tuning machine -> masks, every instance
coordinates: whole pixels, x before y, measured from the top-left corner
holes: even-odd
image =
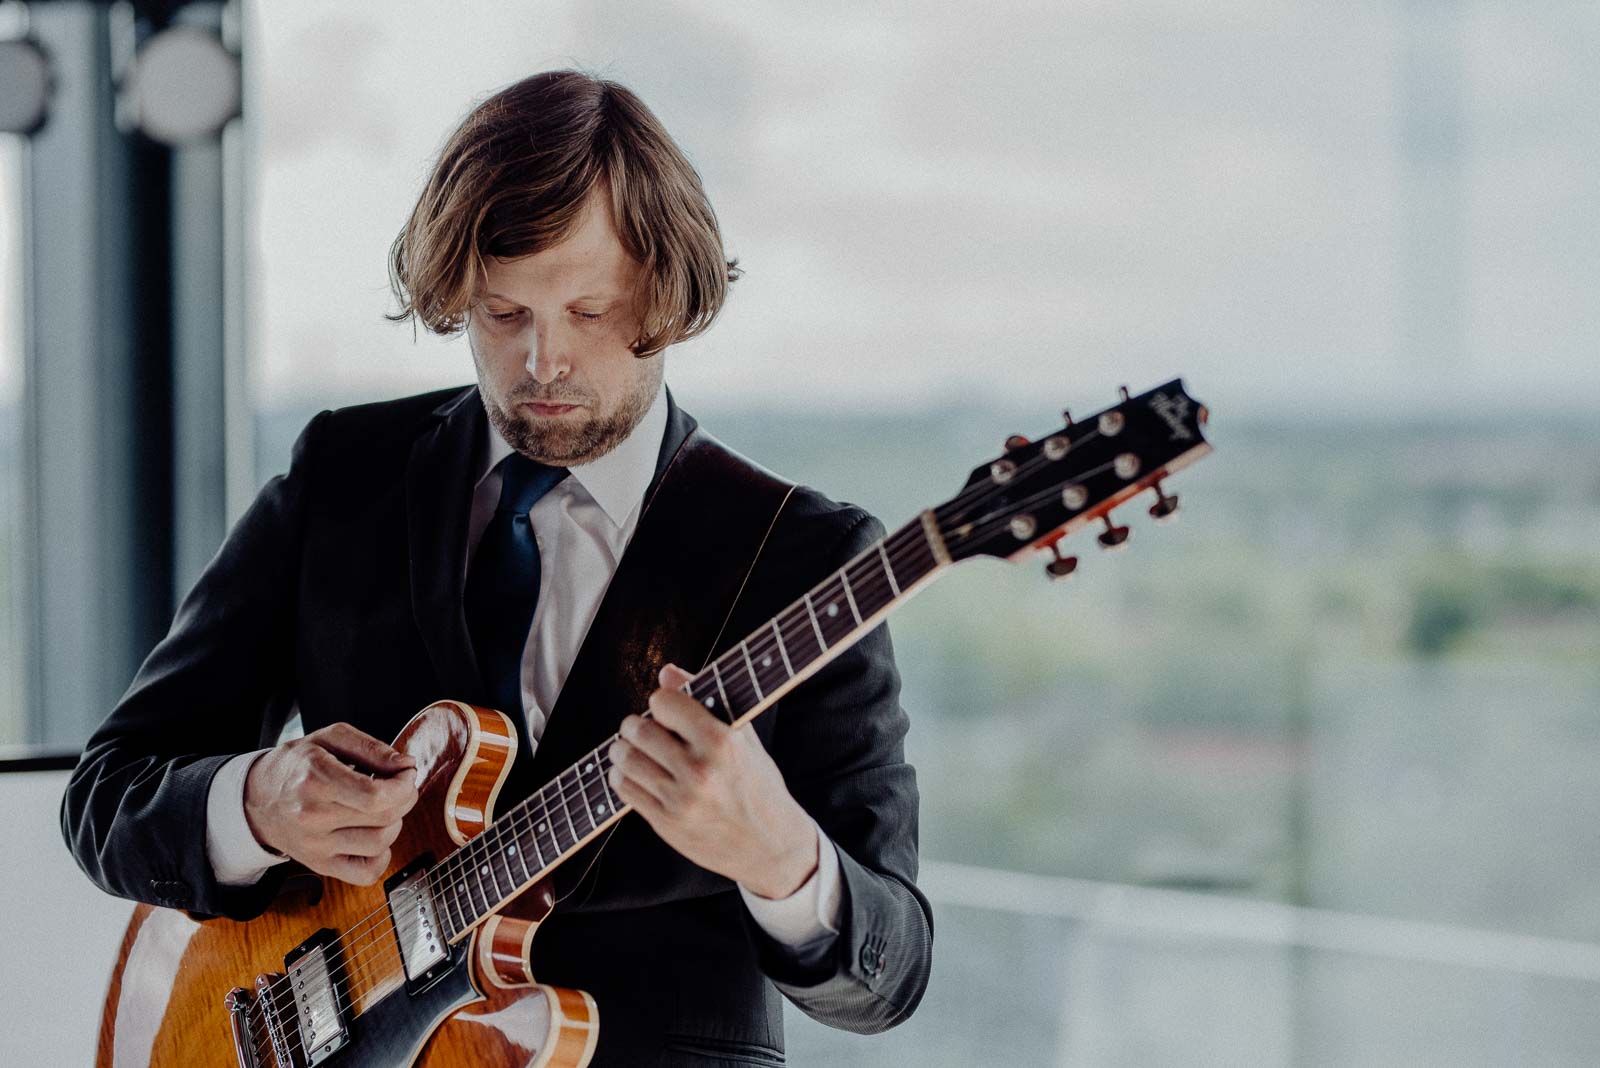
[[[1030,443],[1030,439],[1023,435],[1019,434],[1014,434],[1007,437],[1004,443],[1004,451],[1009,452],[1025,447]]]
[[[1049,549],[1054,559],[1045,565],[1046,574],[1053,580],[1065,579],[1074,573],[1079,562],[1077,556],[1063,556],[1055,543],[1050,543]]]
[[[1153,487],[1157,495],[1157,501],[1149,507],[1149,513],[1154,520],[1160,523],[1170,522],[1176,515],[1179,509],[1179,497],[1174,494],[1167,494],[1158,480]]]
[[[1129,527],[1114,524],[1108,512],[1103,518],[1106,529],[1097,536],[1098,543],[1106,550],[1117,550],[1124,546],[1131,533]]]

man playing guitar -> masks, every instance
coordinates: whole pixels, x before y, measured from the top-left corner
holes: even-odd
[[[590,992],[603,1019],[592,1065],[782,1064],[781,993],[816,1020],[865,1034],[904,1021],[927,988],[932,912],[915,885],[917,791],[902,745],[907,725],[888,633],[880,626],[783,697],[770,713],[734,729],[681,687],[714,654],[885,534],[869,513],[783,481],[714,442],[676,403],[664,382],[665,349],[710,327],[737,275],[694,169],[641,100],[623,86],[567,70],[518,81],[475,107],[449,139],[390,257],[400,314],[442,335],[467,334],[477,385],[318,414],[297,440],[290,471],[269,481],[180,607],[171,628],[88,745],[63,801],[63,831],[81,866],[107,892],[200,915],[249,920],[263,913],[299,867],[349,884],[373,885],[405,859],[391,850],[419,796],[415,760],[389,744],[417,709],[446,697],[503,712],[515,723],[518,746],[499,805],[515,802],[612,733],[610,789],[644,818],[618,822],[565,864],[531,954],[540,981]],[[284,723],[298,714],[305,735],[278,742]]]

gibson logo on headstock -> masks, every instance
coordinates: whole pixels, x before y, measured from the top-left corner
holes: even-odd
[[[1157,392],[1150,398],[1149,405],[1151,410],[1169,426],[1172,434],[1171,440],[1192,440],[1194,435],[1186,424],[1190,411],[1190,400],[1186,395],[1180,394],[1172,398],[1162,392]]]

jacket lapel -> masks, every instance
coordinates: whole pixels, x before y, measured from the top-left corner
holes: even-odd
[[[410,554],[410,594],[415,621],[434,665],[443,696],[480,703],[485,701],[485,690],[471,645],[464,614],[465,545],[474,473],[479,463],[486,433],[486,417],[475,386],[468,387],[433,411],[438,423],[413,443],[406,471],[406,515]]]
[[[706,528],[695,520],[710,513],[716,480],[695,477],[697,422],[676,405],[669,389],[667,425],[653,480],[646,492],[641,517],[570,670],[535,753],[529,778],[516,784],[512,796],[520,797],[567,767],[614,732],[624,716],[643,709],[661,666],[670,661],[697,670],[715,636],[707,630],[705,605],[694,602],[695,580],[723,547],[706,539]]]

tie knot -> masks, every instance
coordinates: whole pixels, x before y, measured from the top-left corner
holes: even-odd
[[[501,463],[502,485],[497,511],[525,514],[552,488],[568,474],[567,468],[549,466],[514,452]]]

